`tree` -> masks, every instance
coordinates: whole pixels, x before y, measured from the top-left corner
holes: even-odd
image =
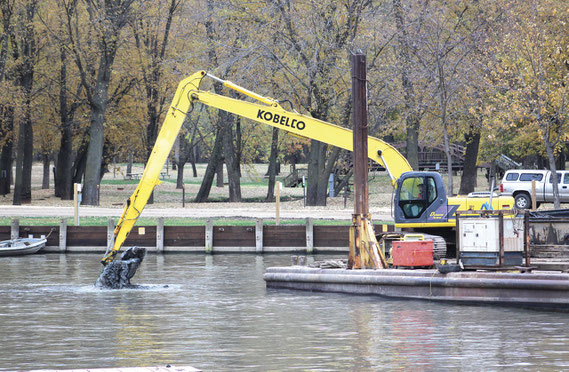
[[[428,10],[428,16],[424,18],[426,23],[425,32],[421,38],[423,43],[420,60],[426,74],[432,79],[431,94],[435,98],[430,113],[438,120],[442,135],[447,161],[448,176],[447,191],[449,195],[453,195],[453,164],[451,146],[452,138],[462,138],[463,133],[469,131],[470,125],[462,120],[467,112],[466,107],[461,103],[461,99],[466,99],[467,93],[476,98],[476,83],[479,79],[478,58],[473,57],[485,36],[484,27],[487,18],[478,18],[480,5],[465,5],[447,6],[443,3],[435,2]]]
[[[349,51],[356,36],[365,11],[371,6],[371,2],[365,0],[357,1],[326,1],[318,3],[295,3],[279,0],[273,3],[280,22],[274,22],[279,28],[273,31],[278,41],[275,45],[273,55],[278,56],[282,71],[297,103],[313,117],[325,121],[335,121],[341,123],[349,123],[349,116],[342,111],[343,103],[349,99],[348,89],[349,83],[346,77]],[[339,153],[339,149],[329,150],[327,145],[318,141],[311,141],[308,163],[307,205],[326,205],[327,180]]]
[[[405,13],[400,0],[393,0],[393,10],[397,31],[397,48],[399,51],[397,54],[400,67],[401,83],[404,94],[404,104],[405,108],[404,112],[406,119],[406,156],[411,166],[415,170],[419,170],[418,145],[418,141],[420,126],[420,116],[416,100],[415,84],[412,78],[413,74],[414,64],[411,56],[413,52],[408,27],[405,17]],[[416,24],[422,25],[421,21]]]
[[[73,130],[75,114],[79,108],[84,102],[81,97],[81,93],[83,88],[81,84],[76,84],[75,94],[70,94],[71,86],[70,78],[68,74],[67,57],[67,51],[63,45],[60,45],[60,67],[58,83],[59,87],[59,95],[58,99],[59,103],[60,141],[60,145],[57,157],[55,180],[55,195],[60,197],[63,200],[73,200],[73,162],[74,158],[73,153]]]
[[[85,172],[82,204],[89,205],[96,205],[98,197],[98,186],[102,177],[102,167],[104,140],[104,127],[109,99],[109,86],[111,82],[111,72],[120,43],[121,32],[127,23],[134,0],[85,0],[85,9],[78,8],[78,0],[71,0],[72,6],[66,18],[70,45],[90,109],[90,118],[89,141],[85,162]],[[78,13],[82,10],[87,13],[89,22],[79,24],[82,15]],[[91,33],[95,35],[94,40],[86,39]],[[121,88],[114,92],[124,92]],[[94,50],[93,55],[88,54]],[[83,45],[89,45],[88,49]]]
[[[5,195],[10,192],[12,161],[14,120],[14,106],[10,103],[15,101],[8,93],[14,90],[10,83],[6,79],[6,73],[10,36],[12,34],[14,9],[12,0],[0,0],[1,21],[2,31],[0,41],[0,82],[2,94],[2,99],[0,103],[0,194]]]
[[[270,153],[268,173],[269,177],[269,181],[267,193],[265,201],[270,202],[275,201],[275,196],[274,192],[275,182],[277,171],[277,163],[278,141],[278,128],[272,128],[272,132],[271,149]]]
[[[518,127],[520,135],[525,136],[533,131],[539,134],[552,172],[554,203],[556,209],[560,208],[555,152],[560,150],[569,131],[569,36],[564,31],[569,20],[569,6],[566,2],[553,0],[543,1],[532,1],[520,3],[512,1],[506,2],[506,20],[497,34],[501,38],[497,48],[498,57],[497,74],[505,84],[503,89],[497,93],[497,100],[505,102],[510,109],[501,111],[501,116],[508,126]]]
[[[218,3],[211,1],[207,1],[207,15],[205,23],[206,38],[209,43],[207,50],[209,61],[220,78],[225,79],[229,74],[231,70],[238,70],[238,60],[233,53],[237,53],[241,56],[246,56],[250,53],[244,45],[251,41],[246,39],[250,33],[241,32],[249,19],[241,16],[239,4],[234,7],[230,4]],[[212,150],[201,187],[196,197],[195,201],[206,201],[216,170],[222,172],[222,159],[226,166],[229,183],[229,201],[241,201],[240,173],[241,149],[242,143],[241,138],[240,119],[224,111],[219,111],[216,116],[215,126],[217,127],[215,143]],[[219,82],[214,82],[214,91],[218,94],[222,94],[223,88]],[[213,17],[217,7],[222,8],[224,17]],[[223,45],[218,45],[215,41],[224,39]],[[253,14],[252,18],[257,19]]]
[[[64,200],[71,200],[73,196],[74,169],[78,169],[78,164],[74,164],[75,160],[83,158],[81,152],[77,157],[73,150],[74,134],[81,138],[84,132],[79,130],[79,124],[75,114],[86,104],[83,94],[83,87],[80,81],[77,70],[69,60],[74,58],[69,49],[70,42],[67,20],[76,13],[77,1],[52,1],[43,11],[40,16],[44,27],[48,34],[51,47],[46,51],[45,66],[42,75],[45,81],[45,107],[42,112],[47,113],[53,111],[57,118],[48,118],[49,123],[58,122],[57,131],[59,135],[59,145],[56,156],[54,182],[55,186],[54,195]],[[78,179],[81,180],[83,172]],[[57,105],[52,104],[57,101]],[[45,121],[45,116],[41,120]],[[54,129],[50,127],[50,132]]]
[[[145,93],[147,123],[146,130],[146,154],[149,158],[153,148],[158,134],[159,120],[163,112],[166,96],[161,88],[164,61],[170,36],[170,31],[174,16],[180,6],[181,0],[169,0],[167,6],[163,7],[161,1],[157,4],[146,2],[141,4],[142,8],[137,13],[136,19],[131,22],[142,74],[142,83]],[[153,193],[148,202],[153,203]],[[165,15],[160,11],[166,9]]]
[[[14,29],[14,33],[11,37],[12,45],[12,55],[14,60],[15,84],[22,90],[23,100],[23,114],[18,131],[18,139],[16,157],[16,171],[13,200],[14,205],[31,202],[31,176],[34,144],[33,140],[32,105],[35,65],[38,57],[38,42],[34,23],[38,5],[37,0],[29,0],[17,8],[18,27]]]

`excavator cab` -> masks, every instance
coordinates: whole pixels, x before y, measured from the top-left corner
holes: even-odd
[[[443,181],[439,173],[433,172],[407,172],[402,174],[397,183],[394,205],[394,215],[396,223],[414,223],[445,222],[448,220],[447,213],[447,201],[446,192]]]

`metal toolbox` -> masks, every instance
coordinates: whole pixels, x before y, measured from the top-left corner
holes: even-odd
[[[394,241],[391,253],[393,266],[402,267],[414,267],[433,266],[433,247],[434,245],[432,240],[420,240],[416,241]]]

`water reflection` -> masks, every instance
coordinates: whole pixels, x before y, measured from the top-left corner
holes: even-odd
[[[522,369],[560,370],[569,366],[569,322],[565,314],[490,307],[458,306],[418,301],[395,301],[380,298],[283,290],[267,290],[261,278],[267,266],[290,265],[289,255],[148,255],[132,282],[149,286],[147,290],[100,290],[92,286],[101,269],[98,255],[79,254],[63,256],[55,254],[0,259],[0,336],[3,340],[0,355],[0,370],[58,368],[120,367],[169,364],[190,365],[209,371],[258,370],[333,370],[364,371],[398,369],[425,371],[440,370],[481,370]]]

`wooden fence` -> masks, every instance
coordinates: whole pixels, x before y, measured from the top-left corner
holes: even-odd
[[[230,253],[237,252],[263,253],[290,252],[321,253],[348,252],[348,234],[349,226],[327,225],[314,225],[313,220],[309,217],[304,225],[264,225],[262,220],[257,220],[254,226],[216,226],[212,220],[208,220],[204,226],[164,226],[164,219],[160,218],[156,226],[135,226],[123,246],[144,246],[150,251],[169,253],[180,252]],[[114,221],[109,218],[107,226],[68,226],[64,218],[58,226],[19,226],[19,219],[14,219],[10,226],[0,226],[0,240],[13,239],[17,237],[47,237],[46,252],[74,252],[81,253],[92,252],[101,253],[105,251],[113,236]],[[376,233],[394,230],[394,226],[377,224],[375,228]]]

